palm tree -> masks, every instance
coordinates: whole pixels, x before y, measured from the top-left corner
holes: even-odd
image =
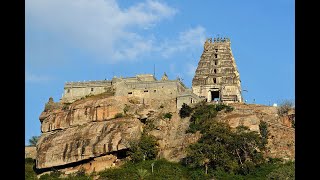
[[[142,180],[149,175],[148,171],[145,169],[138,169],[137,175],[138,174],[140,180]]]
[[[30,146],[36,146],[37,141],[39,140],[39,136],[32,136],[30,140],[29,138],[29,142]]]

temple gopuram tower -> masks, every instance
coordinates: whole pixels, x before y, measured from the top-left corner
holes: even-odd
[[[199,96],[207,99],[207,103],[212,101],[229,103],[238,102],[242,102],[240,78],[235,61],[234,57],[233,57],[230,44],[231,43],[229,38],[214,38],[212,43],[212,38],[208,38],[204,44],[204,49],[199,62],[196,70],[195,75],[192,81],[192,89],[193,93]]]

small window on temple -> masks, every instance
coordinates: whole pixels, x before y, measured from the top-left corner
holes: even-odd
[[[156,92],[156,90],[153,91]]]
[[[70,89],[69,90],[68,88],[67,93],[70,93]]]
[[[215,52],[218,52],[218,49],[215,49]]]
[[[128,92],[128,94],[132,94],[132,92]]]
[[[215,65],[217,65],[217,61],[215,61]]]
[[[148,90],[144,90],[144,92],[148,92]]]
[[[215,54],[215,58],[217,58],[217,54]]]
[[[216,78],[213,78],[213,81],[215,85],[216,83]]]
[[[91,88],[91,91],[95,90],[93,89],[95,88]]]
[[[214,71],[215,75],[217,72],[217,70],[215,68]]]

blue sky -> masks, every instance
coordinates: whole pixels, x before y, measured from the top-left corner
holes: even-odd
[[[187,86],[191,88],[191,82],[203,49],[203,44],[206,37],[229,37],[231,41],[231,46],[239,71],[243,89],[248,90],[243,95],[248,103],[268,104],[278,103],[286,99],[295,100],[295,23],[294,0],[270,0],[266,1],[248,0],[237,1],[233,0],[172,1],[156,0],[133,1],[127,0],[26,0],[25,33],[26,37],[25,46],[25,71],[26,75],[25,84],[25,106],[26,110],[25,121],[25,144],[33,136],[41,134],[39,116],[50,96],[58,102],[62,95],[64,83],[68,81],[100,80],[110,79],[114,76],[132,76],[143,73],[153,74],[154,64],[156,68],[156,76],[159,80],[165,71],[170,79],[176,79],[179,75]]]

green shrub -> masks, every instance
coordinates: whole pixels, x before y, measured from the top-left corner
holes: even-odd
[[[268,140],[268,133],[269,135],[268,129],[268,125],[265,121],[261,121],[259,125],[259,128],[260,134],[263,139],[262,143],[265,145],[267,144]]]
[[[190,116],[192,112],[192,108],[186,104],[184,102],[179,112],[180,117],[182,118],[189,117]]]
[[[199,168],[195,168],[191,169],[191,167],[188,171],[188,177],[193,180],[204,180],[211,179],[213,178],[209,175],[206,175],[203,169]]]
[[[210,179],[235,180],[260,180],[266,179],[267,175],[271,177],[274,176],[280,177],[276,173],[278,168],[282,169],[283,167],[289,165],[279,164],[262,164],[258,166],[253,167],[249,165],[245,166],[245,167],[250,169],[247,174],[239,174],[231,172],[226,171],[222,168],[218,168],[215,170],[210,169],[206,175],[203,167],[193,168],[186,167],[179,163],[168,162],[167,160],[162,159],[160,160],[151,160],[141,161],[136,163],[128,162],[119,168],[108,169],[99,173],[101,179],[119,180],[134,179],[138,179],[142,177],[147,180],[160,180],[167,179],[171,180],[180,179],[206,180]],[[151,170],[151,164],[154,163],[154,170],[152,174]],[[144,172],[139,173],[139,169]],[[146,176],[143,174],[147,174]]]
[[[168,113],[164,114],[163,118],[167,118],[171,119],[172,118],[172,114],[171,113]]]
[[[235,109],[231,106],[227,106],[225,111],[228,112],[230,112],[234,110]]]
[[[123,114],[122,113],[118,113],[116,114],[115,114],[114,118],[119,118],[123,117]]]
[[[268,163],[271,164],[273,164],[282,163],[282,159],[278,158],[274,158],[270,157],[268,159]]]
[[[192,115],[190,119],[190,123],[189,128],[187,131],[187,132],[191,132],[193,133],[197,131],[199,131],[201,132],[205,130],[206,129],[205,126],[210,125],[213,120],[214,116],[215,118],[217,114],[217,111],[215,105],[208,105],[200,103],[194,108],[194,112]]]
[[[26,158],[25,161],[25,179],[28,180],[33,180],[37,179],[37,176],[33,169],[33,168],[35,165],[34,160],[31,158]]]
[[[220,111],[226,108],[227,106],[224,104],[219,104],[215,105],[215,107],[216,111]]]
[[[139,178],[139,179],[143,180],[144,179],[151,174],[147,171],[149,170],[143,169],[139,169],[137,170],[137,174]]]
[[[225,109],[225,112],[230,112],[234,110],[235,109],[231,106],[230,106],[223,104],[219,104],[215,105],[216,112],[217,111],[223,111],[221,110]]]
[[[201,130],[201,125],[200,124],[190,123],[189,127],[186,131],[186,133],[196,133],[200,128]]]
[[[25,158],[25,163],[28,164],[34,164],[34,159],[30,158]]]
[[[59,178],[61,174],[62,173],[56,170],[55,170],[49,174],[47,174],[40,176],[40,178],[38,179],[42,180],[46,180],[61,179]]]
[[[139,179],[139,177],[143,174],[139,174],[139,169],[143,169],[140,171],[147,170],[147,176],[143,176],[145,180],[167,180],[186,179],[190,179],[188,169],[180,164],[167,161],[167,160],[162,159],[160,160],[149,160],[143,161],[136,163],[129,162],[125,164],[120,168],[114,169],[108,169],[104,171],[99,173],[101,179],[119,180],[134,179]],[[151,164],[154,163],[154,170],[152,174],[151,170]],[[142,173],[145,174],[145,172]]]
[[[294,180],[295,178],[295,164],[290,162],[274,170],[267,175],[267,179],[270,180]]]
[[[141,136],[139,141],[134,141],[130,142],[130,148],[128,152],[128,154],[133,162],[139,162],[145,160],[150,160],[155,159],[158,153],[157,142],[156,138],[154,136],[143,133]]]

